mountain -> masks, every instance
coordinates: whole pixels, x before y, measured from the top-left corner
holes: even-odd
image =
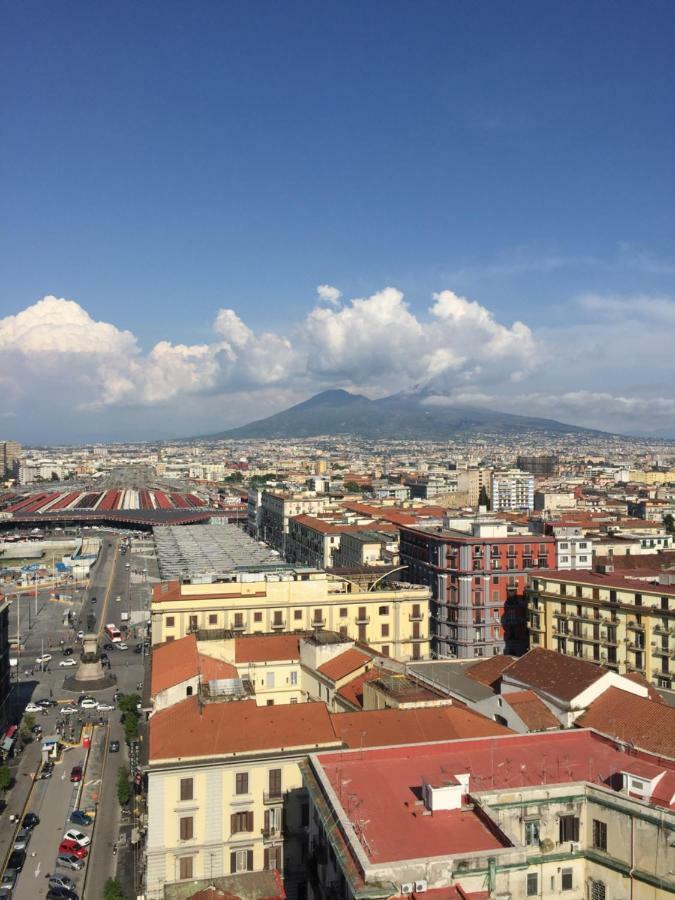
[[[479,408],[426,404],[431,392],[423,390],[400,393],[376,400],[342,390],[327,390],[277,414],[208,437],[232,439],[299,438],[326,435],[348,434],[368,439],[411,439],[444,440],[458,435],[485,432],[498,432],[511,435],[535,431],[559,434],[570,433],[592,433],[591,430],[547,419],[528,417]]]

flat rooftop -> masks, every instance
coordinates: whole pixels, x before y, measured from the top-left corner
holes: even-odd
[[[209,525],[205,524],[179,527],[164,527],[155,531],[154,535],[161,579],[168,579],[186,575],[227,572],[243,566],[257,566],[278,563],[279,555],[268,547],[257,542],[235,525]]]

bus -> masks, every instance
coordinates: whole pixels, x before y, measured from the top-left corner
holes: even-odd
[[[122,640],[122,635],[120,631],[115,624],[106,624],[105,629],[105,633],[112,643],[120,643]]]

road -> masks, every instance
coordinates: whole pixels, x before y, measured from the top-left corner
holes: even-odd
[[[18,668],[17,696],[22,706],[28,701],[53,697],[60,705],[78,696],[64,688],[64,679],[77,669],[58,667],[62,658],[60,639],[79,653],[76,631],[80,628],[88,632],[87,619],[91,613],[96,621],[94,629],[105,643],[103,628],[107,622],[121,623],[123,611],[137,621],[148,606],[149,580],[155,580],[156,568],[151,541],[133,543],[135,550],[120,554],[121,539],[118,535],[101,532],[102,548],[86,589],[72,603],[62,604],[38,595],[37,615],[33,615],[30,631],[24,631],[23,605],[21,631],[25,638],[21,664]],[[25,809],[39,814],[42,821],[36,829],[29,845],[26,864],[17,882],[15,898],[34,898],[46,890],[45,873],[52,871],[59,841],[67,827],[67,820],[73,808],[76,785],[70,785],[69,776],[72,765],[81,764],[85,756],[84,748],[80,746],[66,750],[51,779],[35,782]],[[97,792],[97,817],[87,869],[80,873],[66,873],[77,882],[79,895],[86,876],[86,897],[102,897],[105,880],[115,874],[116,864],[122,859],[112,854],[113,845],[119,840],[120,813],[115,793],[119,766],[128,765],[123,730],[118,712],[102,715],[106,729],[103,745],[106,749],[111,738],[120,741],[121,752],[101,754],[102,775]],[[132,647],[138,641],[133,632],[143,635],[144,629],[140,624],[130,631],[129,651],[109,650],[111,669],[117,680],[117,689],[123,693],[134,693],[143,682],[145,655],[134,653]],[[33,665],[43,646],[53,657],[45,672],[35,669],[33,676],[25,677],[26,659]],[[59,712],[55,709],[46,716],[36,715],[36,722],[42,725],[45,735],[53,732]],[[112,701],[113,687],[95,694],[97,700]],[[73,628],[64,626],[65,608],[73,610]],[[92,710],[88,718],[98,721],[99,714]],[[11,604],[16,616],[16,602],[26,604],[25,598]]]

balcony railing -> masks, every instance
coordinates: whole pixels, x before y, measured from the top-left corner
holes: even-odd
[[[285,629],[287,623],[283,620],[276,620],[271,623],[271,626],[272,630],[277,630],[277,629],[281,630]]]
[[[263,792],[263,800],[264,804],[279,804],[283,802],[283,792],[281,790],[273,792]]]
[[[246,627],[244,623],[236,623],[232,625],[232,630],[235,631],[243,631],[247,628]]]
[[[282,835],[281,829],[274,826],[265,827],[260,830],[264,840],[270,840],[281,839]]]
[[[326,620],[322,617],[320,618],[316,618],[311,621],[311,628],[321,628],[326,626]]]
[[[355,621],[357,625],[366,625],[370,623],[370,616],[366,615],[360,615],[360,614],[356,616]]]
[[[424,614],[421,612],[417,613],[410,613],[408,617],[410,622],[422,622],[424,619]]]

